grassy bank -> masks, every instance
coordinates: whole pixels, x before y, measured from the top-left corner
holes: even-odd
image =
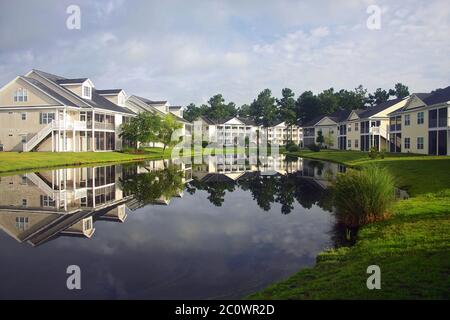
[[[290,155],[314,159],[330,161],[341,163],[351,167],[361,167],[366,165],[375,163],[388,169],[391,174],[396,178],[396,186],[408,191],[411,196],[417,196],[423,194],[437,192],[450,187],[450,157],[446,156],[426,156],[410,154],[395,154],[387,153],[384,159],[379,159],[373,160],[369,158],[367,153],[355,151],[322,151],[318,152],[304,151],[293,153],[287,153]]]
[[[145,148],[144,152],[136,154],[123,152],[61,152],[57,153],[51,152],[0,152],[0,174],[7,174],[20,171],[21,172],[36,169],[69,166],[109,163],[116,162],[114,163],[133,161],[160,159],[171,157],[172,149],[167,149],[163,152],[163,148]],[[219,154],[242,153],[246,152],[246,148],[233,148],[231,149],[201,149],[204,155],[208,154],[215,155]],[[193,148],[187,156],[195,154]]]
[[[143,154],[132,154],[116,152],[66,152],[62,153],[42,152],[29,152],[25,153],[9,152],[0,152],[0,173],[20,171],[42,168],[82,165],[89,164],[115,162],[137,161],[146,159],[159,159],[170,156],[170,150],[167,150],[163,153],[162,149],[158,148],[147,148]]]
[[[385,159],[370,160],[365,153],[358,152],[328,151],[316,153],[301,151],[297,155],[310,158],[340,162],[352,166],[362,166],[375,162],[389,169],[401,186],[405,187],[413,197],[407,200],[400,201],[395,204],[392,219],[367,225],[359,231],[358,240],[354,246],[328,250],[318,255],[315,267],[302,270],[290,278],[252,295],[250,299],[433,299],[450,299],[450,175],[450,157],[434,157],[411,155],[387,155]],[[381,290],[368,290],[366,284],[367,276],[366,270],[369,265],[378,265],[381,269]]]

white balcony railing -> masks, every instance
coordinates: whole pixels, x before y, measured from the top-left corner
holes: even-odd
[[[387,134],[386,130],[381,127],[372,127],[371,126],[370,131],[371,134],[380,135],[385,138],[387,138]]]

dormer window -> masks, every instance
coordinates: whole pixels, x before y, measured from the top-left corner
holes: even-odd
[[[20,88],[14,92],[14,98],[13,96],[14,102],[27,102],[28,100],[27,93],[27,89]]]
[[[83,86],[83,98],[86,98],[91,99],[91,87],[89,86]]]

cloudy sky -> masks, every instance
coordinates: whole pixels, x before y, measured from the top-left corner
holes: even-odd
[[[33,68],[70,77],[90,77],[98,88],[123,88],[130,94],[142,95],[152,99],[167,99],[173,104],[202,103],[215,93],[223,93],[226,99],[241,104],[250,102],[263,88],[269,88],[278,96],[283,87],[291,87],[297,94],[307,90],[319,91],[330,87],[351,89],[361,84],[372,90],[380,87],[388,89],[399,81],[408,85],[411,91],[422,92],[450,85],[450,4],[448,0],[388,0],[335,0],[295,1],[285,0],[269,1],[249,0],[209,1],[182,0],[178,1],[118,0],[92,1],[76,0],[0,1],[0,85],[4,85],[18,74],[23,74]],[[81,30],[71,30],[66,27],[66,8],[71,5],[78,5],[81,10]],[[367,29],[368,6],[374,4],[381,8],[381,30]]]

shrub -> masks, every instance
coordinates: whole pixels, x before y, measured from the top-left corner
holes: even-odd
[[[315,144],[312,144],[308,146],[309,149],[314,152],[319,152],[320,150],[320,146]]]
[[[338,222],[350,227],[357,227],[375,221],[384,219],[388,216],[389,210],[395,198],[395,191],[393,179],[389,172],[384,168],[376,166],[368,166],[360,171],[354,170],[350,170],[344,174],[338,174],[334,187],[334,202],[336,209],[336,215]]]
[[[299,146],[295,144],[290,144],[292,145],[287,146],[287,151],[292,152],[299,152],[300,150]]]
[[[379,151],[374,147],[371,147],[368,154],[371,159],[375,159],[379,157],[380,155]]]

